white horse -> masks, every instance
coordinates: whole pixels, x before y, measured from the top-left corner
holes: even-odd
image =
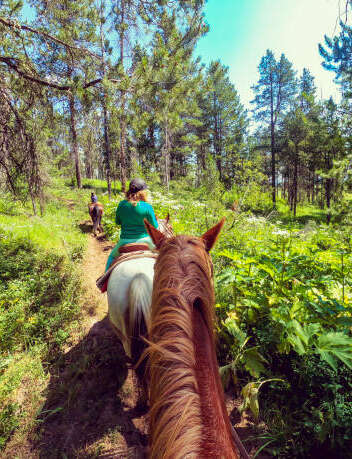
[[[126,353],[131,359],[134,365],[136,364],[146,344],[138,337],[146,335],[149,328],[151,301],[153,285],[155,259],[151,258],[140,258],[125,261],[116,267],[112,272],[109,279],[107,288],[109,319],[116,333],[122,342]],[[159,230],[167,237],[171,237],[174,235],[170,223],[169,225],[169,214],[165,220],[158,220],[159,226]]]

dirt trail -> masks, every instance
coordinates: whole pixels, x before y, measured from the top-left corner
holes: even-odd
[[[59,361],[50,371],[50,379],[46,401],[38,421],[38,427],[29,440],[23,442],[22,447],[16,449],[16,458],[66,459],[70,458],[143,458],[147,441],[145,413],[139,411],[136,407],[137,398],[132,379],[132,370],[128,368],[124,351],[120,342],[111,330],[107,316],[107,298],[98,291],[95,281],[104,270],[111,243],[97,239],[88,233],[88,246],[82,262],[82,321],[73,334],[73,342],[60,357]],[[89,227],[87,222],[80,225],[84,232],[84,225]]]
[[[48,397],[45,409],[51,410],[63,405],[62,410],[45,421],[40,434],[42,445],[39,457],[62,458],[142,458],[147,441],[146,432],[146,424],[143,414],[136,409],[136,397],[132,377],[132,370],[127,368],[124,351],[119,341],[111,330],[107,317],[107,296],[99,292],[95,283],[97,278],[103,273],[109,252],[112,247],[111,242],[106,242],[103,238],[98,239],[89,234],[87,251],[82,262],[82,281],[83,291],[82,298],[83,320],[77,335],[79,342],[65,353],[58,375],[52,375],[52,397]]]

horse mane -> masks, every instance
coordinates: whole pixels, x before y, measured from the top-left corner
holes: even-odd
[[[214,327],[214,292],[212,276],[212,263],[209,255],[205,250],[204,242],[199,238],[181,235],[164,241],[161,246],[155,268],[152,302],[152,311],[149,347],[146,352],[149,357],[150,379],[150,426],[151,433],[150,458],[175,458],[202,457],[202,442],[206,434],[203,429],[204,417],[199,390],[203,382],[197,378],[198,357],[195,352],[194,337],[194,318],[200,319],[209,334],[211,346],[215,347]]]

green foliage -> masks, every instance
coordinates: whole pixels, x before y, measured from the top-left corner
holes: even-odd
[[[72,324],[79,316],[78,302],[80,287],[80,278],[75,264],[81,260],[86,238],[79,229],[78,223],[86,211],[86,203],[82,202],[87,192],[78,192],[74,194],[63,187],[60,181],[55,181],[55,186],[51,190],[51,201],[47,206],[45,215],[41,218],[29,216],[29,204],[13,203],[9,206],[7,197],[0,199],[0,207],[3,211],[0,215],[0,276],[1,280],[0,293],[0,449],[5,446],[8,439],[16,430],[22,432],[32,428],[35,421],[36,414],[44,400],[44,392],[48,379],[44,367],[53,362],[61,354],[70,334]]]
[[[260,215],[268,215],[272,209],[272,202],[271,197],[268,192],[263,192],[260,185],[257,181],[253,180],[246,185],[241,187],[234,184],[231,189],[227,191],[223,194],[222,199],[227,208],[231,208],[235,202],[235,207],[244,212],[248,211]],[[258,173],[257,180],[263,175]]]
[[[214,200],[220,199],[222,191],[223,191],[223,187],[219,179],[219,172],[217,168],[214,160],[211,155],[207,155],[206,160],[206,165],[201,175],[201,181],[200,179],[201,189],[206,197],[211,193],[215,199]]]
[[[77,306],[74,299],[74,293],[78,286],[72,272],[72,266],[65,264],[65,257],[56,254],[42,253],[28,240],[5,235],[0,237],[0,245],[2,253],[0,265],[0,274],[4,288],[0,294],[0,353],[16,351],[35,343],[46,342],[49,347],[62,345],[63,337],[61,330],[77,313]]]
[[[283,379],[287,383],[276,387],[275,391],[270,387],[262,389],[263,393],[260,412],[271,432],[280,429],[266,446],[281,457],[293,454],[289,446],[295,435],[300,437],[299,454],[305,456],[322,445],[340,455],[347,447],[347,437],[342,429],[348,419],[351,400],[350,393],[352,346],[351,328],[352,320],[352,296],[350,270],[352,265],[351,248],[343,242],[345,236],[334,229],[310,224],[300,229],[293,226],[286,228],[261,218],[241,218],[236,229],[223,240],[216,257],[218,313],[222,320],[221,335],[221,359],[234,361],[241,350],[239,345],[247,335],[251,337],[249,343],[263,358],[263,366],[258,368],[258,375]],[[252,380],[254,370],[236,359],[236,381],[248,380],[245,406],[257,413],[256,388]],[[321,370],[317,371],[312,365],[313,359]],[[342,246],[344,255],[342,259],[340,252]],[[237,248],[230,250],[223,245]],[[250,221],[251,231],[246,228]],[[302,433],[308,430],[311,436]]]

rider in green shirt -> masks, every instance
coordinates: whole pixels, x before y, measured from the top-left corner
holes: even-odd
[[[144,223],[144,219],[147,219],[155,228],[159,227],[152,205],[146,202],[147,198],[146,190],[147,186],[143,179],[135,178],[130,183],[129,189],[126,194],[126,199],[120,202],[117,208],[115,219],[116,224],[121,225],[121,231],[120,240],[110,253],[106,267],[106,271],[110,266],[117,255],[118,257],[119,247],[129,243],[147,243],[150,248],[154,248],[152,241],[146,230]]]

